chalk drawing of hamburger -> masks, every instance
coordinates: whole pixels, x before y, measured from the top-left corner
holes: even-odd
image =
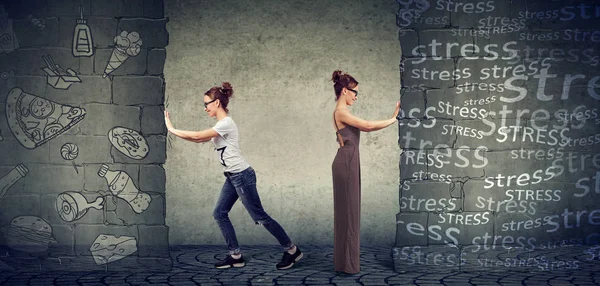
[[[52,228],[49,223],[41,218],[34,216],[20,216],[13,218],[10,225],[1,227],[0,230],[4,235],[8,247],[15,250],[32,253],[44,252],[48,250],[50,244],[57,242],[52,235]]]

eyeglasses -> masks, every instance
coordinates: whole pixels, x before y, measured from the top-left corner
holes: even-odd
[[[204,102],[204,106],[206,109],[208,105],[213,102],[217,100],[218,99],[214,99],[208,102]]]
[[[355,97],[358,97],[358,91],[353,89],[347,88],[348,90],[354,92],[355,93]]]

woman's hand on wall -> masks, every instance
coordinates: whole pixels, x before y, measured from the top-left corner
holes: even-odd
[[[398,116],[401,104],[400,101],[397,101],[395,110],[392,118],[395,119],[397,119],[397,115]]]
[[[165,121],[165,125],[166,125],[168,131],[172,131],[170,130],[175,128],[174,127],[170,119],[170,113],[166,110],[164,110]]]

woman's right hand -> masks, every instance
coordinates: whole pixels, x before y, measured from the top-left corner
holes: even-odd
[[[399,115],[400,105],[401,107],[400,101],[397,101],[395,110],[392,118],[397,119],[398,113]]]
[[[174,127],[170,119],[170,113],[166,110],[164,110],[164,113],[165,125],[168,131],[171,131],[169,130],[174,128]]]

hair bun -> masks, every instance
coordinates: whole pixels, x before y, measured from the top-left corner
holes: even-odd
[[[332,75],[332,80],[334,83],[333,87],[336,95],[336,100],[340,97],[342,89],[344,88],[353,88],[357,86],[359,82],[355,80],[350,74],[343,72],[340,70],[335,70]]]
[[[332,75],[332,81],[335,83],[339,83],[343,75],[343,72],[340,70],[335,70]]]
[[[222,84],[221,91],[223,94],[229,98],[230,97],[233,95],[233,90],[232,85],[228,82],[223,82]]]

